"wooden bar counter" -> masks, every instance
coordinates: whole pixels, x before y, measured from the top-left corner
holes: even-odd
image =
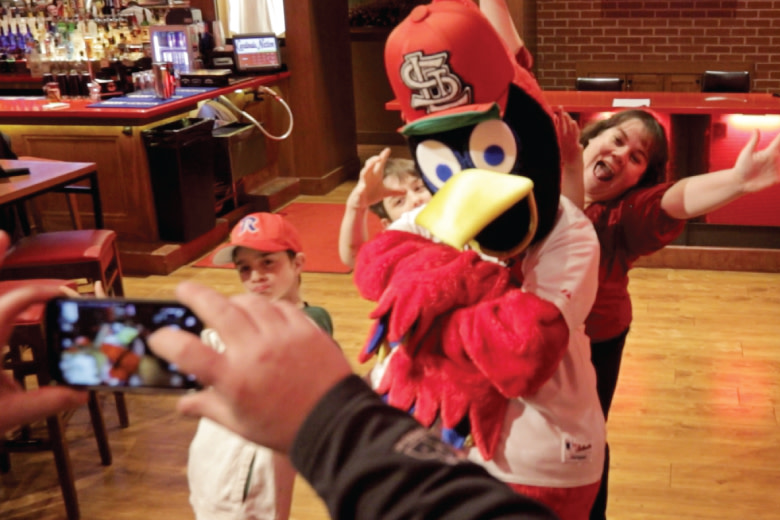
[[[614,111],[626,108],[626,106],[615,106],[623,102],[631,102],[640,107],[645,107],[662,114],[686,115],[751,114],[755,115],[780,114],[780,97],[765,93],[721,93],[665,92],[634,92],[570,91],[544,91],[543,95],[552,107],[561,106],[569,113],[590,113]],[[390,100],[385,105],[386,110],[401,110],[397,100]]]
[[[252,89],[260,85],[278,86],[284,90],[289,73],[284,73],[245,78],[229,86],[189,96],[149,108],[88,108],[92,101],[83,99],[64,100],[70,107],[57,110],[45,110],[46,101],[42,98],[0,98],[0,129],[11,137],[13,150],[18,155],[77,162],[95,162],[97,166],[105,226],[118,232],[123,269],[128,272],[142,274],[167,274],[214,247],[227,235],[228,224],[220,218],[214,230],[185,244],[160,242],[148,162],[142,135],[144,130],[189,116],[199,102],[242,89]],[[67,229],[71,227],[71,220],[63,196],[45,195],[35,205],[33,213],[39,226],[45,230]],[[247,180],[257,186],[280,175],[277,169],[278,150],[272,146],[269,154],[274,155],[267,166]],[[84,224],[88,226],[94,223],[90,203],[85,199],[79,203]],[[274,126],[282,127],[287,124],[286,114],[281,110],[277,117],[274,111]],[[258,103],[264,111],[274,103]],[[214,211],[213,207],[202,211]]]

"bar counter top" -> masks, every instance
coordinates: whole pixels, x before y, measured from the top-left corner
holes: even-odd
[[[550,105],[563,107],[565,111],[577,113],[582,112],[609,111],[625,108],[630,104],[650,100],[645,105],[654,111],[673,114],[707,114],[711,115],[722,114],[780,114],[780,96],[767,93],[711,93],[689,92],[614,92],[592,91],[544,91],[543,95]],[[401,110],[397,100],[390,100],[385,105],[387,110]],[[615,100],[622,102],[621,106],[616,105]]]
[[[0,97],[0,124],[42,124],[121,125],[136,126],[148,124],[185,111],[194,109],[198,102],[240,89],[245,89],[274,84],[280,80],[289,77],[289,71],[276,74],[242,78],[230,85],[165,103],[154,107],[136,108],[103,107],[97,108],[88,108],[94,101],[87,99],[66,99],[62,101],[70,107],[52,110],[44,108],[48,101],[42,97]]]
[[[636,100],[649,100],[648,108],[655,111],[673,114],[770,114],[780,114],[780,97],[767,93],[711,93],[689,92],[605,92],[583,91],[544,91],[544,97],[552,106],[561,106],[568,112],[579,112],[607,111],[622,108]],[[615,100],[622,104],[617,106]]]

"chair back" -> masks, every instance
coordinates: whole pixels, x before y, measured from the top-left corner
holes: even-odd
[[[11,140],[10,136],[0,130],[0,159],[17,159],[17,155],[13,151],[11,147]]]
[[[576,90],[581,91],[622,91],[624,81],[622,78],[612,77],[605,78],[601,77],[580,77],[576,79],[575,86]]]
[[[750,75],[748,71],[708,71],[704,72],[702,79],[701,88],[701,92],[746,93],[750,91]]]

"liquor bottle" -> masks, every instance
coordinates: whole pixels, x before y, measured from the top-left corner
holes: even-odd
[[[103,4],[102,11],[103,16],[111,16],[113,13],[113,0],[104,0]]]
[[[73,98],[77,98],[81,96],[81,85],[80,74],[75,68],[70,71],[68,78],[68,89],[69,95]]]
[[[94,38],[98,36],[98,25],[96,22],[94,17],[90,17],[87,23],[87,28],[86,32],[89,36]]]

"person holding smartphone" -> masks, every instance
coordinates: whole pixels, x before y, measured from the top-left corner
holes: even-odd
[[[208,390],[185,396],[178,405],[184,414],[205,417],[256,443],[290,455],[294,464],[325,501],[334,518],[380,519],[436,516],[440,518],[555,520],[555,516],[544,506],[514,492],[473,463],[459,459],[450,448],[428,434],[409,415],[383,404],[370,388],[357,377],[333,340],[292,304],[269,299],[249,293],[228,298],[211,289],[189,282],[176,289],[180,300],[195,311],[224,341],[229,348],[222,355],[203,343],[197,335],[172,327],[152,334],[148,341],[152,350],[212,387]],[[0,435],[17,427],[84,404],[89,394],[59,385],[25,392],[5,371],[0,371]],[[12,331],[14,318],[30,306],[43,303],[63,293],[55,288],[33,285],[0,295],[0,342],[6,344]],[[8,235],[0,230],[0,260],[9,243]],[[409,489],[404,500],[396,500],[401,488]]]
[[[177,290],[181,300],[194,309],[229,345],[225,354],[218,354],[192,333],[172,328],[152,334],[150,348],[212,386],[211,390],[191,394],[179,403],[180,411],[209,418],[252,441],[290,455],[302,474],[325,500],[334,518],[381,519],[428,515],[463,519],[505,519],[556,520],[551,512],[533,500],[519,496],[475,464],[458,459],[448,447],[426,433],[409,415],[384,405],[369,387],[351,372],[349,364],[331,338],[291,304],[269,300],[253,294],[238,295],[230,299],[198,284],[185,283]],[[16,427],[85,404],[88,393],[58,385],[30,391],[23,391],[5,372],[0,371],[0,435]],[[62,294],[56,288],[31,286],[0,295],[0,341],[7,343],[15,317],[31,305],[42,303]],[[396,492],[405,486],[414,494],[398,502]],[[8,236],[0,231],[0,258],[8,245]]]

